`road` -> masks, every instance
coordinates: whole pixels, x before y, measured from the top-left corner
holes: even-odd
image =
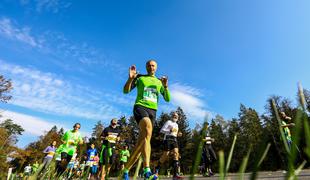
[[[265,171],[263,172],[258,172],[258,175],[256,179],[261,180],[281,180],[285,179],[285,172],[281,171]],[[310,169],[305,169],[301,171],[298,177],[299,180],[310,180]],[[195,180],[215,180],[219,179],[219,174],[215,174],[214,176],[210,177],[195,176]],[[229,180],[235,180],[239,179],[239,174],[235,173],[229,173],[227,177],[224,179]],[[250,179],[251,173],[245,173],[244,175],[244,179]],[[164,177],[160,177],[160,180],[170,180],[173,178]],[[189,179],[189,176],[185,176],[184,179],[185,180]],[[138,178],[138,180],[143,180],[140,178]]]

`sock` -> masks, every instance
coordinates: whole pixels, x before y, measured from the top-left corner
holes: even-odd
[[[149,172],[152,170],[148,167],[145,167],[144,169],[144,173]]]
[[[179,174],[179,167],[180,165],[178,160],[173,160],[174,176],[175,175]]]

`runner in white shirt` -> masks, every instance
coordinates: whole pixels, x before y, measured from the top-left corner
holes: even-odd
[[[24,175],[27,177],[31,175],[31,171],[32,169],[30,164],[28,164],[24,169]]]
[[[161,164],[165,163],[168,159],[171,151],[173,154],[173,165],[174,173],[173,180],[182,179],[184,178],[180,176],[179,151],[178,146],[177,137],[182,136],[182,134],[179,130],[177,122],[179,117],[177,113],[178,112],[174,112],[172,118],[172,120],[168,120],[161,129],[160,132],[164,134],[164,143],[163,141],[164,147],[164,152],[161,157],[158,163],[156,170],[158,174],[158,172]]]

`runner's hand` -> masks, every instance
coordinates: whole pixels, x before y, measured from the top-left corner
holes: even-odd
[[[129,77],[130,79],[134,79],[137,75],[136,67],[137,66],[133,65],[131,67],[130,65],[129,72]]]
[[[162,76],[160,79],[162,83],[162,84],[166,89],[168,86],[168,77],[166,76]]]
[[[181,137],[182,136],[182,132],[179,132],[178,135],[178,137]]]

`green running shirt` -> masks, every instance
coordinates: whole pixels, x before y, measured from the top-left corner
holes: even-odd
[[[289,127],[284,127],[283,130],[284,128],[284,132],[286,139],[291,141],[292,139],[291,140],[291,135]],[[282,120],[282,125],[287,125],[287,123],[286,122]]]
[[[82,142],[82,137],[80,133],[78,132],[74,132],[71,130],[68,131],[63,135],[62,140],[65,142],[63,148],[62,152],[65,152],[70,155],[73,156],[74,152],[75,153],[77,146],[78,145],[81,140]]]
[[[128,159],[128,158],[130,155],[130,154],[129,150],[121,150],[120,153],[120,161],[125,162],[126,163]]]
[[[163,96],[165,101],[169,102],[170,100],[170,93],[168,89],[163,87],[162,83],[156,76],[142,75],[138,74],[132,83],[131,90],[137,87],[137,97],[135,103],[135,105],[140,105],[144,107],[152,109],[157,110],[158,99],[159,97],[159,92]]]

